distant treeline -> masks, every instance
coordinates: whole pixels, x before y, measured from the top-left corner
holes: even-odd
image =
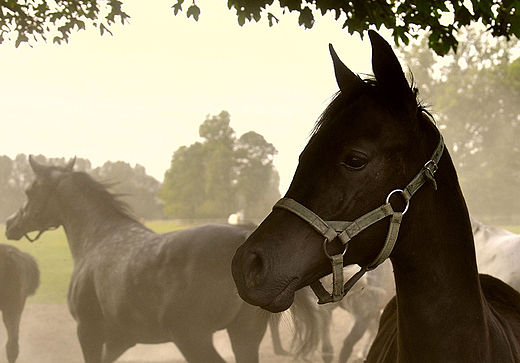
[[[127,203],[138,219],[159,219],[163,217],[163,206],[157,195],[161,185],[159,181],[147,174],[144,167],[138,164],[133,167],[128,162],[118,161],[107,161],[101,166],[93,168],[89,159],[77,158],[74,170],[87,172],[97,180],[109,183],[112,192],[120,196],[120,199]],[[0,223],[2,223],[25,202],[25,189],[32,182],[34,175],[28,163],[28,156],[24,154],[18,154],[13,160],[6,156],[0,156]],[[37,162],[44,164],[64,166],[69,160],[64,158],[47,158],[41,154],[34,157]]]
[[[88,159],[76,158],[74,170],[88,173],[97,180],[108,184],[112,192],[129,205],[137,219],[155,220],[164,218],[181,219],[226,219],[232,214],[239,212],[245,221],[261,221],[270,211],[272,206],[280,196],[279,187],[279,175],[273,164],[273,159],[277,152],[276,148],[265,140],[263,136],[253,131],[248,132],[238,137],[230,126],[230,114],[223,110],[218,116],[208,116],[200,126],[199,132],[202,140],[189,146],[181,146],[173,154],[170,167],[165,173],[164,184],[146,173],[145,168],[138,164],[133,167],[125,161],[107,161],[101,166],[94,168]],[[27,154],[19,154],[12,160],[7,156],[0,156],[0,223],[2,223],[25,202],[25,190],[35,177],[29,165]],[[37,162],[48,165],[65,166],[69,160],[64,158],[47,158],[43,155],[33,156]]]

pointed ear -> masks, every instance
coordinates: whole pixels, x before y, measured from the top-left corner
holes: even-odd
[[[72,172],[75,164],[76,158],[76,156],[70,160],[64,168],[64,170],[68,172]]]
[[[415,114],[417,107],[417,102],[404,74],[401,66],[389,43],[376,32],[369,29],[369,35],[372,46],[372,63],[374,75],[380,87],[385,94],[394,110],[400,113],[405,112]]]
[[[44,178],[48,178],[50,175],[50,170],[47,166],[42,165],[35,161],[32,155],[29,155],[29,163],[31,167],[31,168],[36,175]]]
[[[355,74],[342,62],[333,48],[332,44],[329,44],[329,49],[333,62],[336,79],[338,85],[341,91],[346,94],[350,93],[353,88],[355,88],[356,84],[362,84],[361,79]]]

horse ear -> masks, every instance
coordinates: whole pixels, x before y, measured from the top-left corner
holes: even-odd
[[[75,164],[76,158],[76,156],[73,156],[75,157],[71,159],[64,168],[64,170],[68,172],[72,172]]]
[[[329,49],[333,62],[336,79],[338,85],[342,93],[349,93],[355,85],[362,82],[360,78],[355,74],[342,62],[331,44],[329,44]]]
[[[374,75],[378,83],[394,110],[400,113],[404,112],[410,114],[414,114],[417,107],[417,103],[414,95],[408,83],[398,60],[389,43],[376,32],[369,29],[369,35],[372,46],[372,63]]]
[[[44,177],[46,178],[50,176],[50,172],[48,168],[46,166],[42,165],[35,161],[32,155],[29,155],[29,163],[33,171],[37,176]]]

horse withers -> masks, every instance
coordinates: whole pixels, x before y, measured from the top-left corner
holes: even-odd
[[[250,234],[254,226],[205,225],[162,234],[155,233],[135,220],[125,206],[101,184],[85,173],[73,171],[74,159],[66,167],[44,166],[29,158],[36,180],[27,188],[27,203],[6,222],[6,234],[9,239],[19,239],[32,230],[42,232],[63,225],[74,262],[74,267],[69,286],[68,301],[70,311],[77,322],[77,334],[86,363],[111,363],[128,349],[138,343],[149,344],[174,342],[189,363],[225,363],[213,346],[212,336],[215,331],[227,329],[237,363],[258,363],[258,350],[268,322],[269,314],[242,301],[236,293],[230,270],[231,259],[236,249]]]
[[[478,273],[470,219],[453,164],[430,114],[418,103],[415,89],[409,86],[398,60],[388,43],[375,32],[370,31],[374,79],[361,79],[345,66],[331,47],[336,77],[340,90],[320,118],[310,139],[302,154],[292,182],[284,198],[276,204],[272,212],[237,251],[232,264],[233,275],[239,294],[245,301],[272,311],[282,311],[291,305],[296,290],[310,284],[322,303],[340,300],[362,275],[388,258],[392,262],[397,296],[389,302],[381,317],[378,333],[367,357],[366,362],[520,362],[520,293],[498,279]],[[342,283],[342,265],[360,265],[360,270],[346,284]],[[334,272],[333,292],[329,294],[316,280]]]
[[[7,333],[6,355],[9,363],[14,363],[19,355],[19,329],[21,317],[27,297],[35,294],[40,282],[40,274],[37,262],[32,256],[19,250],[15,247],[7,244],[0,244],[0,308]]]

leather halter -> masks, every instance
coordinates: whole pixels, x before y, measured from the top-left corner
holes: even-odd
[[[35,217],[33,217],[35,220],[40,221],[42,212],[49,202],[52,195],[56,189],[57,185],[60,181],[61,180],[56,180],[52,185],[45,199],[43,204],[39,209],[37,212]],[[24,235],[28,241],[32,243],[39,239],[43,233],[47,231],[51,231],[57,229],[59,226],[55,227],[45,227],[38,230],[38,234],[34,238],[30,238],[28,234],[29,232],[25,233]],[[22,205],[20,209],[22,216],[25,215],[25,212]]]
[[[308,223],[325,238],[323,247],[326,255],[331,259],[333,278],[333,294],[329,293],[318,279],[310,285],[317,297],[319,304],[340,301],[352,287],[366,272],[374,269],[386,260],[390,255],[395,245],[398,235],[403,216],[408,210],[410,200],[426,181],[430,182],[433,188],[437,191],[437,186],[434,175],[437,170],[439,161],[444,151],[444,141],[439,132],[439,141],[430,159],[404,189],[395,189],[389,193],[384,204],[353,221],[325,221],[316,214],[298,202],[290,198],[282,198],[273,207],[287,210],[297,215]],[[355,236],[365,229],[386,217],[390,217],[390,225],[384,245],[372,263],[363,267],[343,285],[343,257],[347,250],[349,241]],[[331,256],[327,251],[327,244],[337,238],[344,244],[344,252]],[[404,211],[395,211],[390,203],[390,197],[396,193],[400,193],[406,204]]]

